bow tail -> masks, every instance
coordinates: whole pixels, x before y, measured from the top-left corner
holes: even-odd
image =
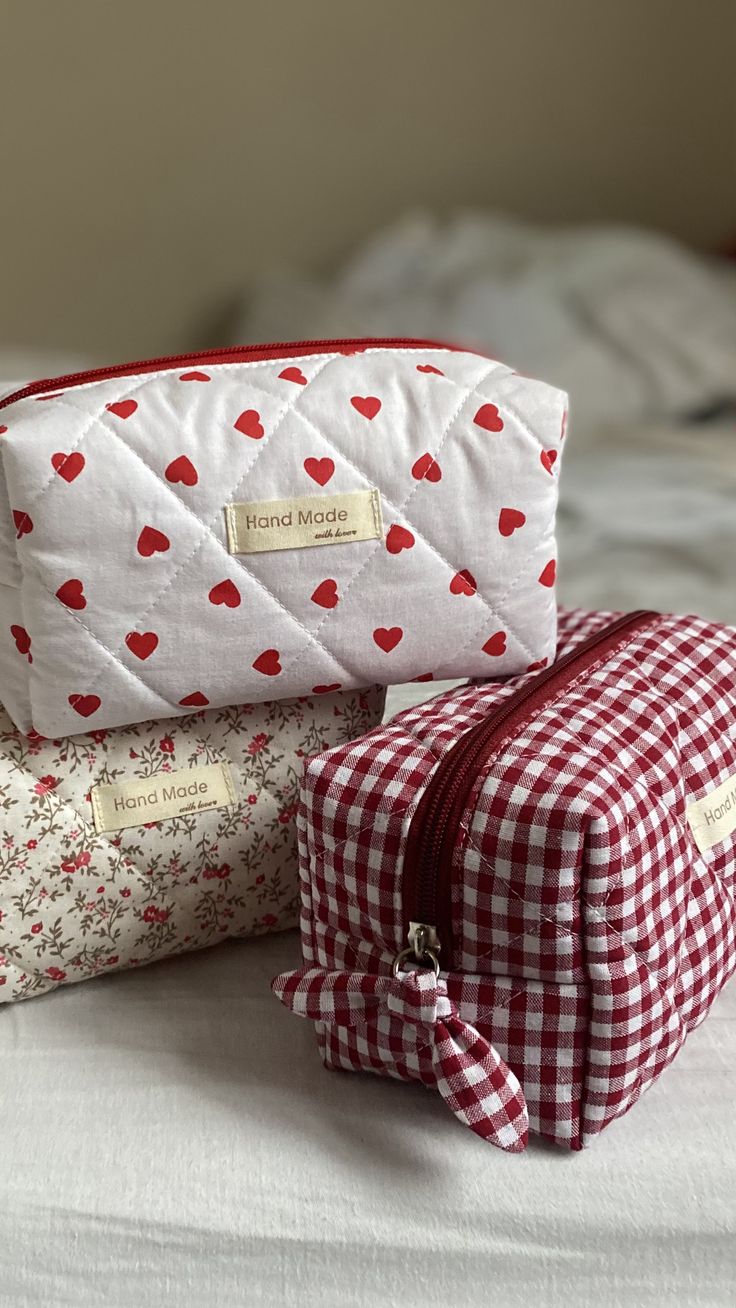
[[[499,1054],[473,1027],[454,1015],[436,1023],[434,1035],[433,1060],[437,1088],[454,1114],[480,1137],[509,1152],[522,1152],[527,1145],[529,1130],[528,1112],[521,1085]]]
[[[349,1027],[365,1021],[369,1012],[377,1008],[381,986],[386,986],[386,981],[370,974],[333,971],[313,967],[280,974],[271,983],[272,991],[288,1009],[298,1016],[322,1022],[331,1022]]]
[[[299,1016],[347,1027],[360,1027],[379,1013],[385,1003],[388,1015],[416,1030],[417,1040],[426,1045],[426,1032],[431,1031],[432,1064],[437,1088],[457,1118],[482,1138],[509,1152],[521,1152],[528,1142],[528,1111],[520,1083],[493,1046],[471,1025],[463,1021],[448,1000],[444,987],[431,972],[411,971],[396,978],[315,968],[305,968],[278,976],[272,983],[272,990],[286,1007]]]

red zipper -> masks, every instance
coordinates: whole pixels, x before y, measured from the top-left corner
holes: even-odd
[[[324,352],[349,353],[372,348],[404,348],[457,350],[462,347],[428,340],[407,338],[356,338],[342,339],[311,340],[239,346],[194,353],[166,356],[83,371],[33,382],[0,400],[0,409],[20,400],[49,391],[65,390],[83,384],[115,377],[133,376],[162,369],[199,364],[212,365],[242,361],[254,362]]]
[[[580,644],[533,679],[468,731],[444,754],[417,807],[408,832],[403,867],[402,893],[406,935],[412,950],[415,945],[415,927],[425,926],[422,936],[424,958],[418,961],[427,961],[428,943],[435,953],[441,948],[443,969],[450,968],[453,955],[452,910],[452,868],[463,812],[481,769],[521,727],[541,711],[584,670],[599,662],[626,637],[661,616],[653,611],[641,610],[622,616]]]

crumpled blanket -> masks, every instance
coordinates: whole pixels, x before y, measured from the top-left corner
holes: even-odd
[[[237,327],[236,338],[251,341],[362,335],[413,335],[465,342],[570,392],[572,419],[576,431],[597,421],[624,423],[642,419],[696,416],[736,402],[736,283],[726,265],[711,263],[663,235],[630,228],[603,226],[551,229],[494,214],[468,213],[443,222],[421,213],[407,216],[360,247],[332,279],[322,282],[288,270],[267,277],[256,290]]]

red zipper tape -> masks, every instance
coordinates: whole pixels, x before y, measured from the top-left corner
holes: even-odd
[[[453,953],[452,922],[452,867],[460,823],[471,791],[481,769],[488,761],[492,752],[501,748],[523,725],[550,704],[579,674],[601,660],[635,631],[650,624],[660,616],[655,611],[639,610],[623,616],[582,642],[503,702],[484,719],[467,730],[444,754],[417,807],[408,832],[404,857],[402,891],[406,932],[411,920],[436,927],[441,944],[443,968],[449,968]]]
[[[458,350],[460,346],[422,339],[402,338],[354,338],[298,341],[238,346],[186,354],[166,356],[83,371],[33,382],[0,400],[0,409],[25,398],[115,377],[135,376],[155,371],[199,364],[210,365],[238,362],[258,362],[287,357],[298,357],[321,352],[351,353],[374,348],[400,349],[404,348]]]

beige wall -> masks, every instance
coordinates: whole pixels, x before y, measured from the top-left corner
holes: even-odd
[[[736,6],[732,0],[371,0],[370,5],[350,0],[2,0],[0,80],[0,341],[69,345],[123,358],[217,339],[221,309],[254,273],[275,261],[298,260],[314,268],[330,266],[356,240],[409,205],[491,204],[548,219],[616,218],[653,223],[706,245],[736,233],[736,169],[734,165]]]

